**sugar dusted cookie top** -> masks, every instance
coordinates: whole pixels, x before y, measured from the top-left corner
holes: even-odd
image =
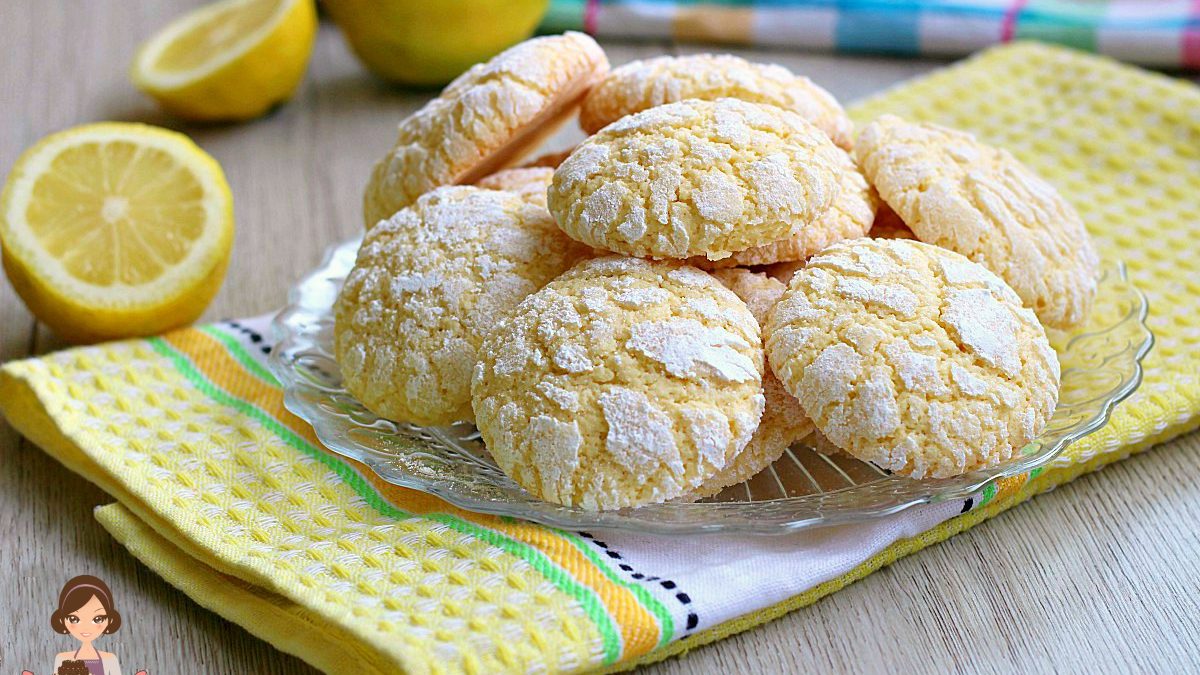
[[[930,124],[914,124],[886,114],[863,130],[854,148],[861,167],[887,203],[920,240],[958,252],[992,270],[1006,281],[1047,326],[1066,329],[1083,323],[1093,303],[1098,277],[1098,257],[1078,212],[1051,187],[1006,151],[986,146],[970,134]]]
[[[836,245],[816,256],[797,273],[767,321],[767,349],[772,369],[825,435],[849,454],[900,474],[921,478],[957,475],[1009,459],[1042,430],[1052,414],[1058,399],[1059,364],[1036,317],[998,276],[958,254],[918,242],[902,240],[862,239]]]
[[[479,187],[496,190],[505,190],[519,194],[524,198],[543,207],[546,207],[546,194],[553,177],[554,172],[553,168],[539,167],[505,169],[482,179],[475,184]]]
[[[743,302],[704,271],[678,264],[614,257],[584,261],[526,299],[484,341],[471,387],[476,423],[496,463],[519,484],[541,499],[591,510],[611,509],[663,501],[685,494],[731,461],[753,435],[763,408],[762,386],[763,358],[758,325]]]
[[[839,146],[848,150],[852,143],[853,124],[840,105],[830,93],[807,78],[796,75],[780,65],[753,63],[736,56],[702,54],[685,56],[665,56],[630,62],[611,71],[586,97],[580,112],[580,125],[589,135],[624,116],[657,106],[688,99],[714,100],[720,98],[734,98],[755,103],[771,104],[797,113],[825,132]]]
[[[786,391],[768,367],[763,377],[764,411],[758,427],[744,449],[723,469],[692,491],[691,498],[698,499],[715,495],[725,488],[746,481],[779,459],[791,444],[809,435],[815,428],[796,398]],[[767,315],[784,293],[785,285],[767,275],[739,268],[717,270],[713,275],[742,299],[761,327],[765,323]]]
[[[837,194],[841,151],[821,131],[797,115],[776,107],[729,99],[714,101],[689,100],[660,106],[625,117],[583,142],[558,168],[548,195],[549,208],[562,228],[573,238],[599,248],[629,255],[659,258],[684,258],[701,255],[713,260],[728,257],[731,253],[792,236],[824,214]]]
[[[469,184],[510,164],[565,121],[587,90],[609,70],[604,52],[593,39],[581,33],[569,32],[562,35],[539,37],[515,45],[485,63],[475,65],[446,86],[442,93],[400,124],[395,146],[375,166],[364,196],[364,220],[368,228],[416,200],[418,196],[440,185]]]
[[[335,304],[335,353],[348,390],[370,410],[388,419],[426,425],[444,424],[471,419],[469,378],[483,334],[508,310],[579,260],[588,250],[565,236],[555,225],[546,211],[513,193],[469,187],[445,187],[434,190],[368,232]]]
[[[781,262],[802,261],[836,242],[865,236],[874,221],[879,202],[876,192],[867,182],[848,153],[838,151],[835,155],[837,168],[838,192],[827,211],[797,233],[789,237],[734,253],[729,257],[714,262],[702,257],[690,258],[689,263],[705,268],[769,265]]]

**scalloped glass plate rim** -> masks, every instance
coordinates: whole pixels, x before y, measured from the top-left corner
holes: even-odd
[[[319,265],[288,292],[288,304],[271,322],[276,345],[269,358],[269,366],[283,387],[285,408],[312,426],[320,442],[336,453],[364,463],[388,483],[432,494],[459,508],[478,513],[519,518],[566,529],[612,528],[659,534],[707,534],[728,533],[785,534],[807,528],[852,523],[886,516],[923,504],[966,499],[999,480],[1047,466],[1061,455],[1068,445],[1106,426],[1115,406],[1130,396],[1142,382],[1142,361],[1153,345],[1154,336],[1145,323],[1148,312],[1146,296],[1129,281],[1124,262],[1107,263],[1105,273],[1115,273],[1134,295],[1134,306],[1112,326],[1072,336],[1066,343],[1064,350],[1084,339],[1111,332],[1134,321],[1141,339],[1133,348],[1132,374],[1110,393],[1091,417],[1077,423],[1052,446],[1000,466],[945,479],[917,481],[894,475],[884,479],[922,486],[921,492],[886,504],[818,511],[784,520],[765,520],[761,523],[681,522],[663,519],[663,509],[673,509],[678,513],[710,508],[714,516],[720,511],[767,504],[785,504],[822,497],[835,492],[750,502],[710,502],[657,504],[635,509],[595,512],[538,501],[542,508],[531,508],[529,503],[480,499],[418,476],[384,466],[372,459],[387,460],[387,454],[361,444],[341,441],[320,422],[327,414],[303,401],[296,391],[301,384],[295,368],[287,357],[319,313],[328,314],[330,307],[314,305],[305,292],[312,285],[329,280],[329,270],[340,254],[352,261],[360,239],[355,238],[328,248]],[[455,444],[442,429],[426,429],[428,433],[449,444]]]

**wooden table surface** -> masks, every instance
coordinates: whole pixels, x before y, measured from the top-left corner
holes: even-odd
[[[1013,666],[1022,670],[1178,672],[1200,668],[1200,527],[1200,487],[1188,478],[1200,474],[1200,437],[1191,435],[1072,483],[926,551],[907,558],[816,604],[761,627],[645,670],[655,673],[846,671],[985,672]],[[190,3],[117,0],[4,0],[0,11],[0,165],[6,173],[21,151],[49,132],[99,119],[141,121],[184,130],[223,164],[236,199],[237,237],[228,278],[204,319],[245,316],[278,308],[289,285],[317,262],[323,249],[360,229],[360,195],[371,165],[392,143],[396,122],[431,95],[386,89],[361,71],[332,25],[322,25],[307,80],[293,102],[264,119],[243,125],[192,127],[164,116],[134,90],[125,74],[137,43]],[[152,673],[308,673],[314,670],[206,611],[151,573],[108,536],[92,517],[92,508],[112,501],[102,491],[67,471],[0,421],[0,571],[0,612],[9,627],[0,631],[0,672],[48,672],[53,654],[71,645],[47,626],[61,584],[73,574],[94,573],[113,586],[126,626],[100,646],[120,655],[127,673],[144,666]],[[846,102],[941,65],[937,62],[741,51],[748,57],[779,62],[812,77]],[[46,352],[63,346],[30,316],[6,282],[0,282],[0,362]],[[614,65],[641,56],[688,51],[667,43],[606,44]],[[570,130],[550,142],[563,148],[580,133]]]

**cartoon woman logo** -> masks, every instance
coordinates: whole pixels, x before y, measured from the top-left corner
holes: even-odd
[[[115,633],[122,625],[121,615],[116,609],[111,591],[105,583],[95,576],[81,575],[70,579],[59,593],[58,606],[51,616],[50,624],[57,633],[70,635],[80,642],[79,649],[60,653],[56,656],[54,666],[56,675],[121,675],[116,654],[100,651],[92,645],[99,636]],[[138,671],[137,675],[146,675],[146,671]]]

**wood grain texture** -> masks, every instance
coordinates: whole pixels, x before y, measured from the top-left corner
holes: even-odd
[[[1070,672],[1183,671],[1200,666],[1200,604],[1197,600],[1200,490],[1186,478],[1200,474],[1200,437],[1190,436],[1090,476],[870,576],[825,600],[764,626],[645,670],[657,674],[828,671],[936,671],[985,672],[1006,668]],[[322,25],[307,81],[293,102],[262,119],[245,125],[192,127],[162,115],[127,82],[126,69],[138,42],[192,2],[148,3],[123,0],[7,0],[0,4],[0,120],[0,166],[6,173],[22,150],[47,133],[79,123],[104,119],[143,121],[185,131],[223,164],[233,189],[238,230],[229,276],[204,319],[258,314],[278,307],[288,286],[315,264],[326,246],[359,230],[361,189],[371,165],[390,146],[397,121],[430,95],[387,89],[361,71],[332,26]],[[100,646],[120,654],[126,673],[145,666],[153,673],[314,673],[312,669],[201,608],[143,567],[108,536],[92,517],[92,508],[112,501],[101,490],[72,475],[0,421],[0,608],[9,623],[0,633],[0,672],[48,672],[53,654],[72,645],[49,629],[48,617],[61,584],[73,574],[94,573],[110,583],[126,618],[126,626]],[[936,62],[840,57],[737,50],[748,58],[783,62],[849,101],[937,66]],[[0,282],[0,362],[59,348],[62,343],[34,322],[7,284]],[[692,47],[642,43],[606,46],[614,63],[659,53],[699,51]],[[582,136],[572,128],[550,140],[551,148],[566,148]]]

